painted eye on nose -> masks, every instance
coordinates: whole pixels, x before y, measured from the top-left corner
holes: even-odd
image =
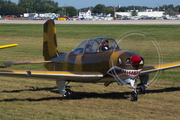
[[[130,64],[130,58],[127,58],[125,62],[126,64]]]
[[[120,58],[119,57],[119,62],[121,65],[122,62]]]

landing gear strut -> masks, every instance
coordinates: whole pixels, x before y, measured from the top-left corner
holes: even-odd
[[[134,87],[135,79],[129,79],[129,81],[133,91],[131,95],[131,101],[137,101],[138,99],[137,92],[136,92]]]
[[[57,80],[56,79],[56,83],[60,94],[63,95],[63,98],[70,98],[72,94],[71,90],[69,89],[65,89],[67,85],[68,83],[69,85],[69,81],[66,85],[66,81],[61,79]]]

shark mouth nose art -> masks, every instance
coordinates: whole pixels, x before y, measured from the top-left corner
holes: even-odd
[[[115,77],[124,75],[128,75],[132,77],[137,77],[135,76],[139,75],[139,73],[140,73],[142,69],[134,70],[130,70],[124,69],[120,67],[116,66],[114,66],[110,68],[107,73],[110,75]]]

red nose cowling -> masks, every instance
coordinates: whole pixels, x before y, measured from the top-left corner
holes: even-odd
[[[141,63],[141,58],[138,56],[134,55],[131,59],[132,64],[135,65],[139,65],[140,61]]]

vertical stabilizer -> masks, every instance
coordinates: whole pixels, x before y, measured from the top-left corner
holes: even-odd
[[[44,28],[43,43],[43,55],[45,60],[50,60],[51,58],[58,57],[58,49],[57,45],[56,32],[54,20],[51,19],[47,21],[44,23]]]

